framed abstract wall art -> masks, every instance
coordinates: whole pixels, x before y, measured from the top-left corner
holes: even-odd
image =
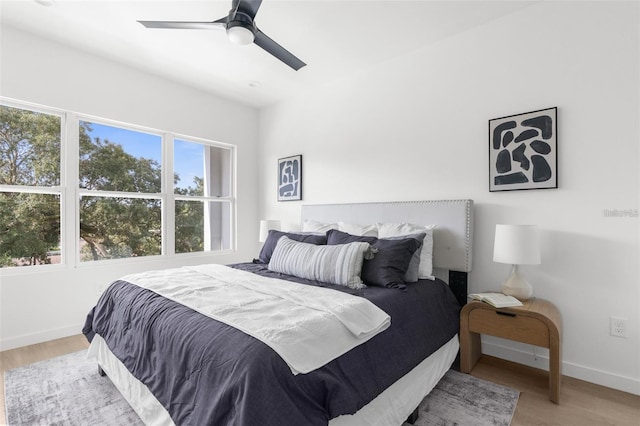
[[[278,201],[289,201],[302,200],[302,154],[294,156],[278,159]]]
[[[557,107],[551,108],[498,118],[489,120],[489,188],[491,192],[530,189],[545,189],[558,187],[557,167]]]

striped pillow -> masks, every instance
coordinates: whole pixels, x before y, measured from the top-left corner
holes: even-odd
[[[307,279],[348,286],[355,289],[365,288],[361,278],[361,273],[364,259],[371,256],[370,245],[364,242],[356,242],[330,246],[310,244],[294,241],[284,236],[279,239],[269,262],[268,269],[274,271]]]

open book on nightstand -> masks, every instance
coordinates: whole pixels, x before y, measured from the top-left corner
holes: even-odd
[[[469,298],[485,302],[497,308],[519,306],[523,306],[523,303],[519,301],[519,300],[512,296],[505,295],[501,293],[476,293],[467,295]]]

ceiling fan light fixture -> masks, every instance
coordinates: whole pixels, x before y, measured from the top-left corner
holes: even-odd
[[[235,44],[240,45],[247,45],[253,43],[254,39],[254,33],[249,29],[245,27],[241,26],[232,26],[227,28],[227,35],[230,41]]]

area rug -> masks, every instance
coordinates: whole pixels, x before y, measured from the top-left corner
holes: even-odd
[[[506,426],[510,425],[519,397],[519,392],[513,389],[496,384],[453,370],[449,370],[436,386],[422,402],[419,409],[419,417],[413,426],[476,426],[485,425]]]
[[[95,362],[87,359],[85,350],[5,372],[5,400],[7,420],[9,426],[34,425],[73,425],[136,426],[142,423],[108,378],[98,376]],[[492,425],[509,425],[519,396],[517,391],[450,370],[421,404],[419,417],[415,426]]]
[[[79,425],[130,426],[144,425],[108,378],[99,376],[96,361],[87,359],[86,350],[10,370],[5,372],[5,402],[7,423],[11,426],[42,425]]]

